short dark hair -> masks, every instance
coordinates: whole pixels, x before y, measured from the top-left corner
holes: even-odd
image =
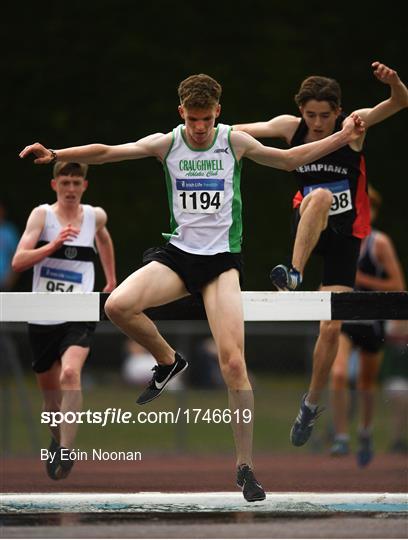
[[[221,85],[213,78],[205,74],[200,74],[196,75],[193,75],[182,81],[178,88],[178,93],[181,105],[187,108],[195,108],[206,109],[218,105],[222,91]]]
[[[295,101],[298,106],[304,106],[309,100],[323,101],[327,101],[333,110],[341,106],[341,89],[339,83],[334,79],[318,76],[310,76],[303,81],[298,92],[295,96]]]
[[[53,171],[54,178],[55,178],[61,175],[72,175],[81,176],[85,179],[87,174],[88,168],[87,164],[72,162],[63,162],[57,161],[54,166]]]

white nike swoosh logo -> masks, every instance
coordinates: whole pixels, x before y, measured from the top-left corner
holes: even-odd
[[[263,489],[261,485],[257,482],[255,482],[255,485],[261,489]],[[247,480],[244,480],[243,488],[244,488],[247,482]]]
[[[157,389],[162,389],[165,385],[171,376],[173,372],[177,366],[177,362],[176,362],[173,368],[165,379],[160,383],[159,384],[156,380],[155,383],[155,385]]]

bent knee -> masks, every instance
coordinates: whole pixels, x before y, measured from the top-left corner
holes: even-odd
[[[80,372],[70,366],[62,368],[60,378],[60,383],[62,386],[75,387],[79,388],[80,384]]]
[[[220,355],[220,360],[221,370],[223,374],[229,378],[241,378],[242,376],[246,376],[246,368],[244,359],[242,354],[236,353],[237,354],[224,355]]]
[[[325,211],[329,210],[333,202],[333,195],[328,189],[320,188],[315,189],[317,190],[313,190],[312,195],[311,204],[316,207],[320,208]]]
[[[123,318],[129,316],[130,312],[136,312],[137,313],[143,311],[138,309],[137,301],[131,304],[130,305],[129,300],[122,295],[112,293],[108,298],[104,306],[105,312],[109,319],[113,321],[121,320]]]
[[[106,314],[109,318],[110,319],[114,320],[119,317],[122,313],[123,312],[123,308],[122,304],[116,296],[115,296],[113,292],[108,298],[105,304],[104,309]]]
[[[341,331],[342,322],[333,320],[334,321],[322,321],[320,324],[320,332],[319,334],[320,338],[330,342],[334,341],[338,341]]]

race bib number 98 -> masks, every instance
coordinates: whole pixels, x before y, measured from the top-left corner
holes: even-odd
[[[77,272],[62,270],[43,266],[41,268],[38,292],[82,292],[82,274]]]
[[[189,213],[206,213],[210,214],[219,212],[223,204],[224,198],[224,179],[176,179],[176,183],[178,206],[181,211]]]
[[[330,210],[329,215],[336,215],[353,209],[351,194],[349,185],[349,181],[346,179],[340,181],[327,183],[323,184],[319,184],[308,186],[303,187],[304,195],[305,196],[312,191],[318,188],[328,189],[332,192],[333,196],[333,202]]]

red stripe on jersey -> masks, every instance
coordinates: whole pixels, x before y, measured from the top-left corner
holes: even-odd
[[[303,196],[300,191],[298,191],[293,198],[292,203],[294,209],[300,207],[301,204],[303,199]]]
[[[360,174],[357,183],[357,187],[355,201],[356,217],[353,224],[352,235],[358,238],[363,238],[369,235],[371,231],[370,220],[370,214],[369,201],[367,191],[367,187],[366,168],[364,156],[361,154],[360,163]]]

